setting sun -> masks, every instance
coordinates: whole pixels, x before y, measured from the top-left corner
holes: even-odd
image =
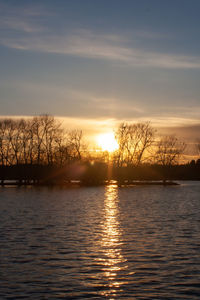
[[[100,146],[103,151],[113,152],[113,151],[117,150],[119,146],[118,145],[117,141],[116,140],[113,132],[111,132],[107,133],[98,135],[97,140],[98,145]]]

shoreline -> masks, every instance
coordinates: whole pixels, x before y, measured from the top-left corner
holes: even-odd
[[[11,186],[15,186],[19,187],[24,186],[49,186],[54,187],[58,186],[65,187],[82,187],[105,186],[114,184],[119,186],[117,187],[124,187],[143,186],[148,185],[152,186],[156,185],[169,186],[175,186],[180,185],[180,184],[174,181],[168,181],[164,182],[160,180],[156,181],[129,181],[119,182],[115,180],[110,180],[112,181],[107,181],[100,183],[84,183],[76,181],[67,182],[59,183],[40,183],[22,182],[20,183],[16,181],[10,182],[11,181],[2,183],[0,181],[0,186],[2,187]]]

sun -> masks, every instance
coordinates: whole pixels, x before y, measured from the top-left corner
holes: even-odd
[[[102,151],[105,151],[112,152],[118,149],[119,147],[119,146],[116,140],[113,132],[109,132],[107,133],[98,135],[97,138],[97,142],[100,147],[101,147]]]

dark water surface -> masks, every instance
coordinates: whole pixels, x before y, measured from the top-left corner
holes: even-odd
[[[132,299],[200,299],[200,182],[186,182],[178,186],[140,186],[125,188],[119,188],[115,185],[103,187],[74,188],[70,189],[35,187],[10,187],[0,188],[0,299]]]

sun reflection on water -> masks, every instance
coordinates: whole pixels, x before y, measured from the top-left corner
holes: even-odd
[[[104,274],[107,284],[108,289],[102,293],[102,295],[112,298],[116,293],[120,291],[121,285],[125,284],[121,276],[117,276],[124,271],[123,270],[127,268],[126,263],[126,259],[123,257],[121,248],[122,244],[122,233],[120,228],[118,194],[118,186],[113,184],[106,186],[104,205],[104,221],[102,224],[102,238],[100,242],[100,246],[103,252],[103,257],[98,259],[101,260],[102,270]],[[117,279],[120,278],[120,280]]]

